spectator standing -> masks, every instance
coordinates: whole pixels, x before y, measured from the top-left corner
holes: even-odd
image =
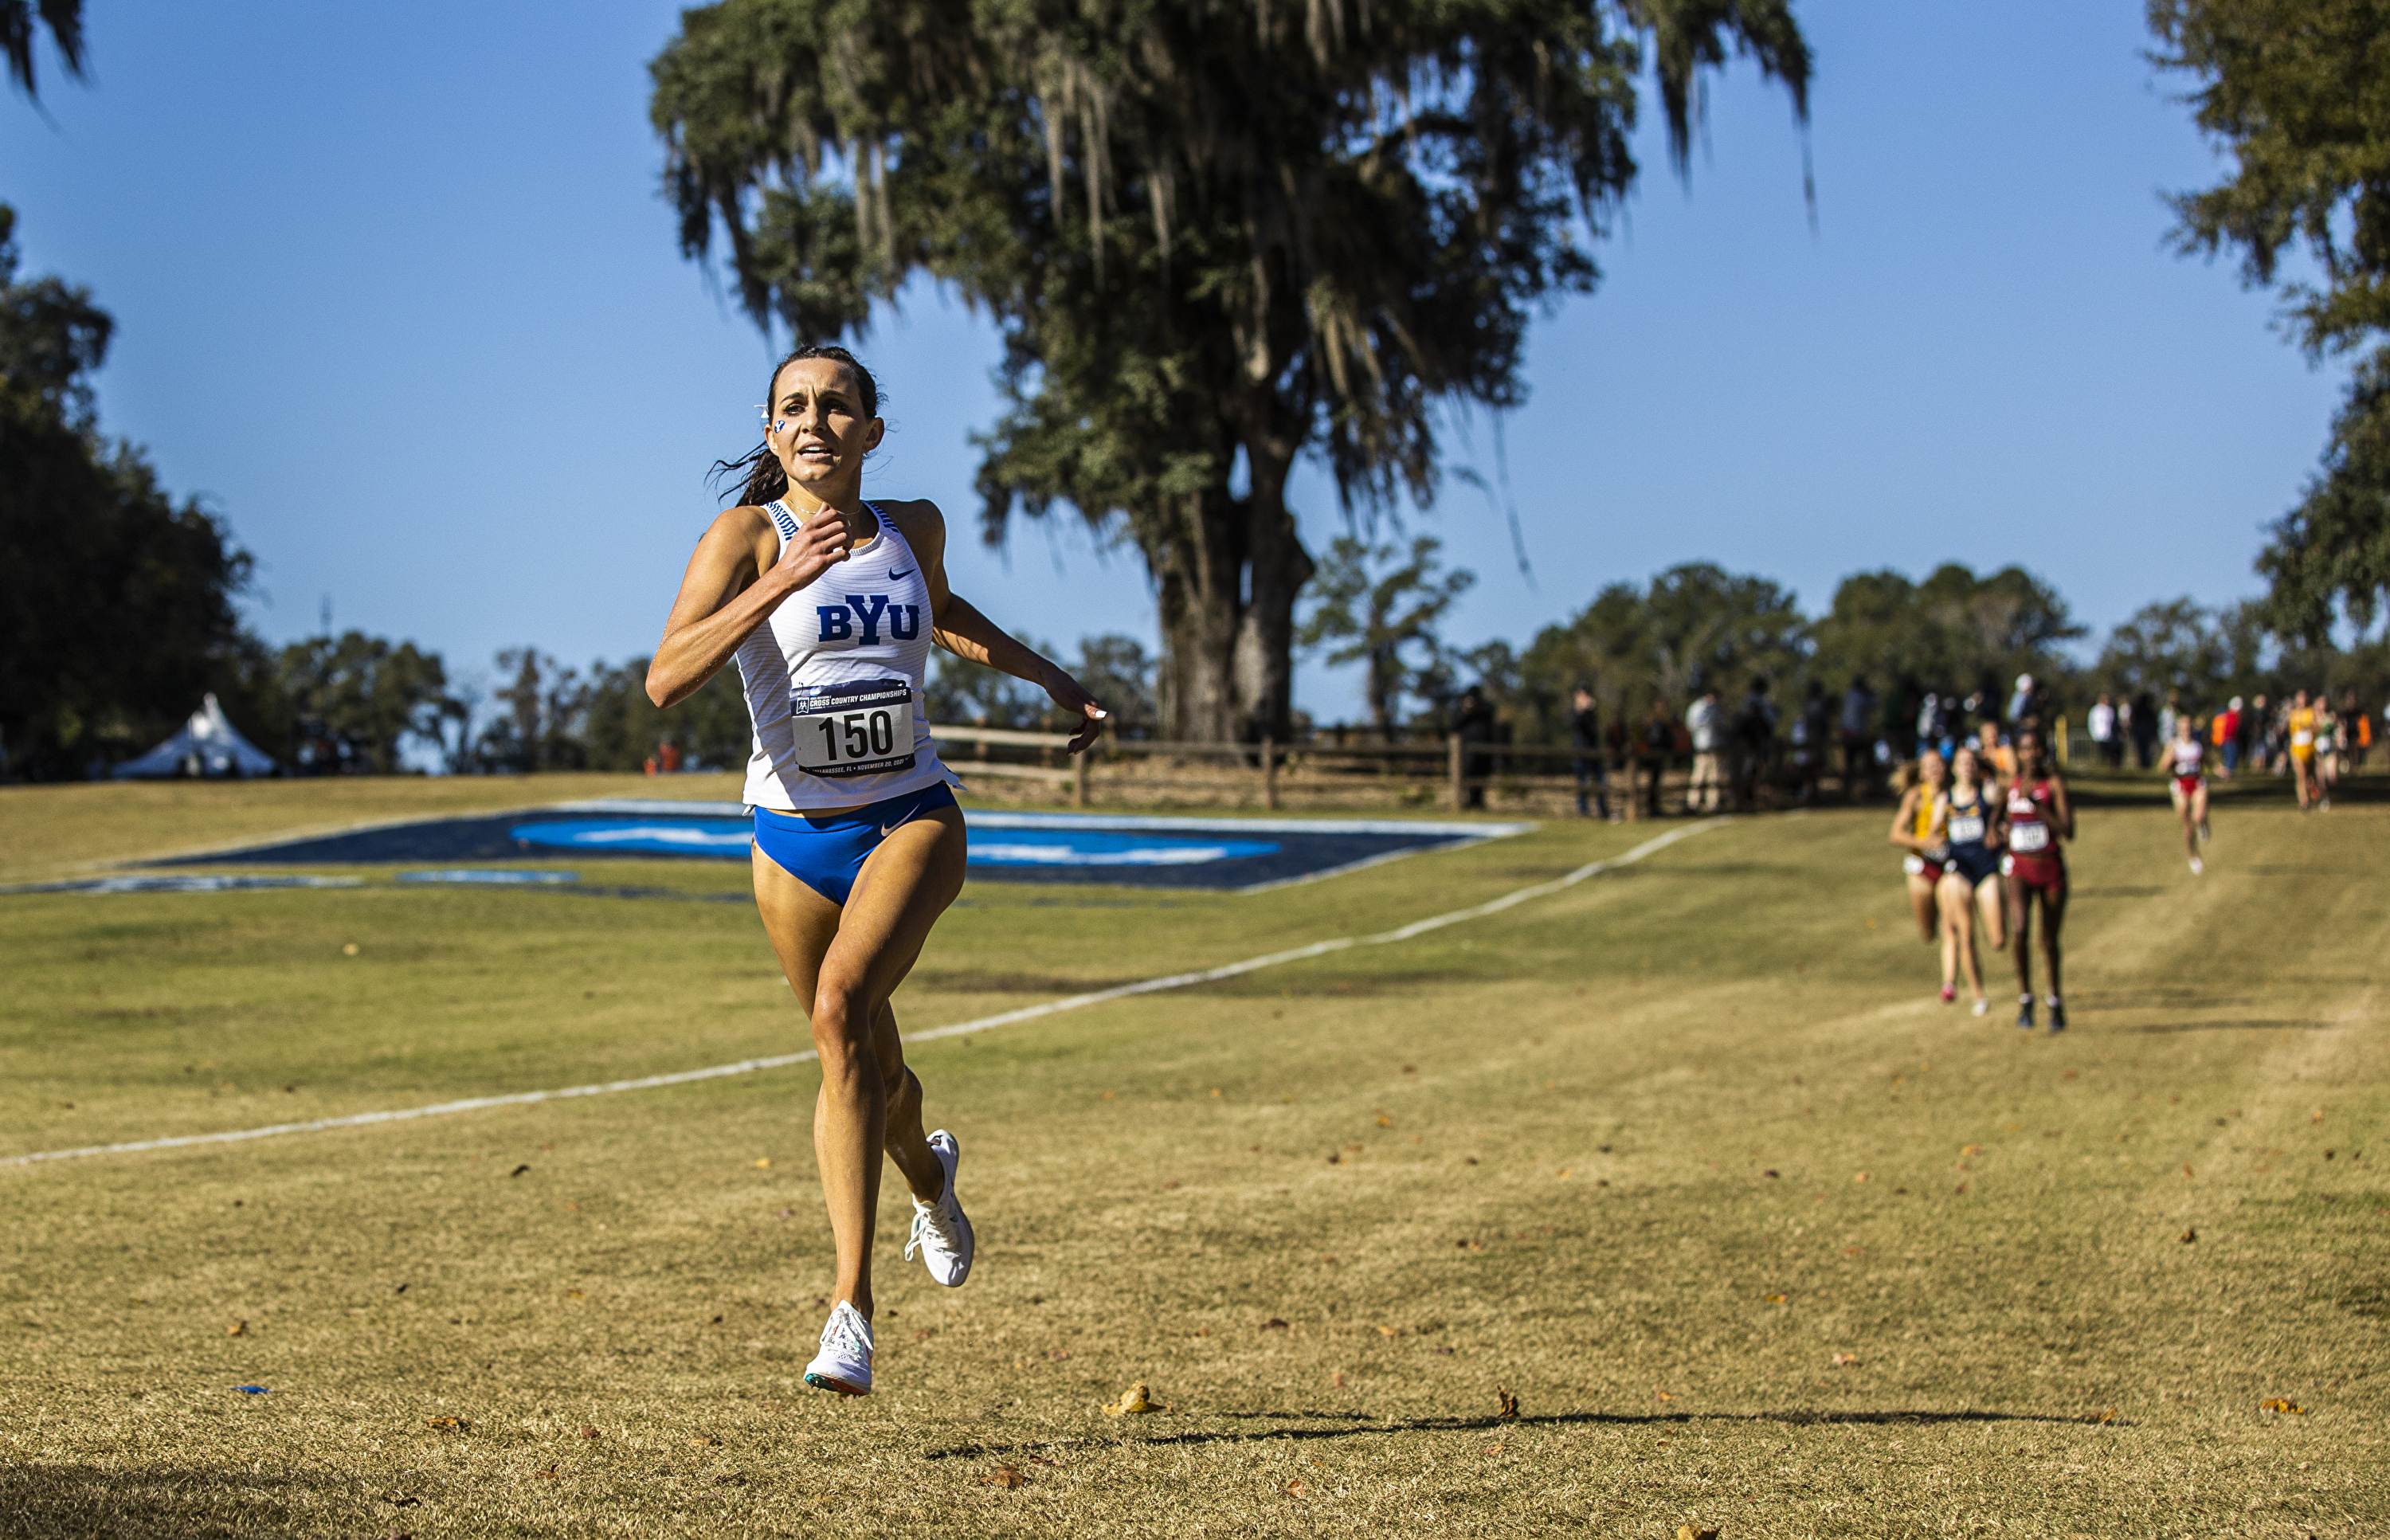
[[[2087,726],[2095,748],[2095,753],[2102,767],[2113,769],[2121,766],[2122,749],[2116,708],[2110,694],[2101,692],[2087,715]]]
[[[2135,760],[2139,768],[2147,770],[2153,762],[2158,742],[2156,704],[2150,692],[2144,688],[2131,701],[2129,729]]]
[[[1699,698],[1688,708],[1684,722],[1690,738],[1692,767],[1687,800],[1688,813],[1714,813],[1718,807],[1721,785],[1721,741],[1723,735],[1723,712],[1715,688],[1704,686]]]
[[[1779,712],[1769,694],[1769,682],[1764,677],[1754,677],[1733,722],[1734,753],[1734,791],[1737,806],[1746,812],[1755,806],[1758,790],[1772,779]]]
[[[1649,776],[1651,814],[1656,818],[1661,813],[1661,788],[1666,766],[1676,749],[1677,729],[1665,700],[1655,697],[1642,726],[1638,769]],[[1630,773],[1629,799],[1638,797],[1635,774]]]
[[[1467,687],[1454,706],[1452,723],[1456,737],[1464,747],[1492,744],[1495,738],[1495,714],[1479,686]],[[1464,760],[1464,773],[1467,782],[1463,806],[1470,809],[1482,809],[1485,804],[1484,782],[1493,775],[1493,755],[1470,751]]]
[[[1831,713],[1820,681],[1809,681],[1803,704],[1792,728],[1797,801],[1803,805],[1808,805],[1817,796],[1826,750],[1831,732]]]
[[[2171,742],[2175,738],[2177,719],[2181,714],[2178,692],[2169,689],[2157,719],[2158,736],[2164,741]]]
[[[2268,741],[2270,726],[2270,712],[2268,698],[2261,693],[2253,697],[2250,708],[2241,722],[2242,757],[2254,774],[2265,771],[2268,767]]]
[[[2007,718],[2011,723],[2023,725],[2030,719],[2038,717],[2036,708],[2037,687],[2033,675],[2021,674],[2017,678],[2008,704]]]
[[[1872,795],[1875,770],[1873,723],[1879,702],[1865,675],[1855,676],[1843,697],[1839,723],[1844,795],[1846,802],[1857,802]]]
[[[2226,709],[2217,714],[2211,726],[2211,736],[2217,756],[2217,779],[2229,780],[2239,767],[2243,701],[2240,696],[2232,696],[2229,700]]]
[[[1579,682],[1574,688],[1568,721],[1576,788],[1576,811],[1580,817],[1590,814],[1589,800],[1606,822],[1612,816],[1606,792],[1606,771],[1598,702],[1589,683]]]

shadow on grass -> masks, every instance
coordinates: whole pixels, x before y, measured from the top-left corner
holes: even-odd
[[[2274,1030],[2305,1031],[2326,1030],[2333,1024],[2327,1021],[2271,1019],[2237,1019],[2218,1020],[2147,1025],[2128,1030],[2138,1033],[2177,1033],[2191,1032],[2239,1030]]]
[[[1223,1421],[1342,1424],[1248,1431],[1190,1431],[1114,1440],[1055,1439],[1000,1444],[971,1444],[929,1453],[929,1460],[963,1459],[1022,1454],[1047,1447],[1111,1444],[1119,1445],[1163,1446],[1372,1437],[1408,1432],[1490,1432],[1511,1429],[1587,1425],[1621,1427],[1734,1423],[1788,1426],[1921,1426],[2019,1423],[2066,1426],[2132,1425],[2127,1419],[2088,1414],[2072,1416],[1987,1411],[1785,1411],[1740,1413],[1621,1413],[1578,1412],[1502,1418],[1495,1416],[1382,1419],[1360,1413],[1266,1412],[1215,1414]]]
[[[209,1537],[292,1533],[341,1527],[339,1521],[353,1504],[353,1483],[344,1479],[313,1474],[255,1474],[213,1468],[142,1466],[124,1469],[65,1464],[0,1466],[0,1536],[11,1540],[68,1540],[80,1536]],[[333,1506],[309,1499],[334,1495]]]

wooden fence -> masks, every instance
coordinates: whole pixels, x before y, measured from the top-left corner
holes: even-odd
[[[1463,743],[1456,738],[1419,743],[1336,743],[1317,738],[1300,743],[1227,744],[1103,738],[1086,754],[1071,755],[1065,734],[932,725],[943,758],[962,776],[1041,783],[1074,806],[1087,807],[1131,790],[1228,792],[1240,802],[1279,810],[1290,797],[1393,790],[1417,800],[1422,791],[1456,811],[1469,806],[1472,790],[1576,792],[1575,751],[1563,747]],[[1627,819],[1655,815],[1665,793],[1683,790],[1690,756],[1637,756],[1610,762],[1609,791],[1614,804]],[[1173,771],[1205,770],[1200,776]]]

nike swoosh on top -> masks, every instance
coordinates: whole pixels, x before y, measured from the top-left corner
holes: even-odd
[[[892,582],[912,574],[912,570],[906,570],[903,571],[892,571],[889,575]]]

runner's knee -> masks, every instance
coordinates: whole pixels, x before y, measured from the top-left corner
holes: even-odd
[[[873,1010],[860,980],[845,978],[825,969],[817,984],[811,1014],[813,1034],[823,1054],[868,1052]]]

